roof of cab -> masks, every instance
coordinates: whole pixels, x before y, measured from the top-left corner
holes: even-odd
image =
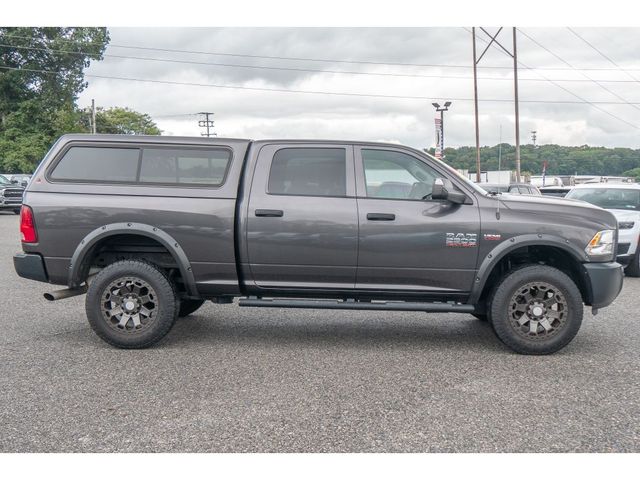
[[[365,145],[385,147],[403,148],[420,151],[416,148],[397,143],[368,141],[346,140],[314,139],[263,139],[255,140],[242,138],[220,137],[173,136],[165,135],[136,135],[114,134],[67,134],[60,137],[59,141],[66,143],[71,141],[124,142],[139,143],[137,142],[153,143],[223,144],[236,143],[243,143],[266,144],[276,143],[297,144],[320,144]]]

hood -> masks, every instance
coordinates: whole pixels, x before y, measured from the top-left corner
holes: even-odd
[[[552,215],[568,217],[572,219],[579,217],[590,220],[607,229],[617,229],[617,220],[615,215],[610,211],[601,208],[584,201],[557,197],[500,194],[495,197],[499,200],[504,207],[513,210],[526,212],[544,216]]]
[[[610,212],[615,216],[618,221],[630,221],[628,220],[637,221],[640,217],[640,211],[629,210],[619,209],[606,209]]]

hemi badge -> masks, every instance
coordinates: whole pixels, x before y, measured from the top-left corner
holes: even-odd
[[[484,234],[483,236],[484,240],[491,241],[497,241],[501,240],[501,234]]]

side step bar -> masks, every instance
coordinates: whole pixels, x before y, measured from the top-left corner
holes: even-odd
[[[265,299],[257,297],[248,297],[239,299],[239,306],[244,307],[291,308],[316,309],[339,309],[362,310],[407,311],[471,313],[475,311],[474,305],[455,303],[436,303],[418,302],[384,301],[357,301],[352,299],[346,300],[318,300],[296,299]]]

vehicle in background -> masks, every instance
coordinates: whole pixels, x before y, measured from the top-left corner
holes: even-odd
[[[15,214],[19,214],[23,198],[24,188],[13,183],[3,175],[0,175],[0,210],[12,210]]]
[[[623,270],[615,260],[617,223],[614,214],[588,204],[530,195],[492,195],[462,177],[457,171],[426,153],[396,144],[346,141],[260,140],[119,135],[68,135],[61,138],[41,162],[26,192],[20,223],[23,251],[13,257],[17,273],[24,278],[68,286],[44,296],[51,301],[86,293],[85,306],[90,325],[104,341],[122,348],[147,348],[167,334],[178,317],[195,312],[206,300],[230,304],[237,297],[239,307],[336,309],[466,313],[490,322],[496,335],[515,352],[546,355],[562,348],[576,335],[582,322],[584,304],[596,311],[612,303],[622,288]]]
[[[544,186],[564,186],[563,180],[558,176],[548,176],[536,175],[531,177],[530,181],[532,185],[539,187]]]
[[[537,188],[543,196],[551,196],[560,198],[565,197],[568,193],[574,187],[566,186],[546,186],[542,187]]]
[[[491,184],[487,183],[485,184],[479,184],[483,189],[490,193],[502,193],[526,195],[541,195],[541,193],[537,187],[533,185],[524,183],[498,184]]]
[[[29,184],[31,177],[31,175],[27,174],[5,174],[1,175],[3,176],[7,179],[12,183],[27,188],[25,187]]]
[[[607,210],[614,214],[618,222],[618,240],[617,261],[626,266],[625,273],[630,276],[640,277],[640,250],[638,246],[640,234],[640,184],[604,184],[583,184],[574,186],[565,198],[571,199],[582,200]]]

